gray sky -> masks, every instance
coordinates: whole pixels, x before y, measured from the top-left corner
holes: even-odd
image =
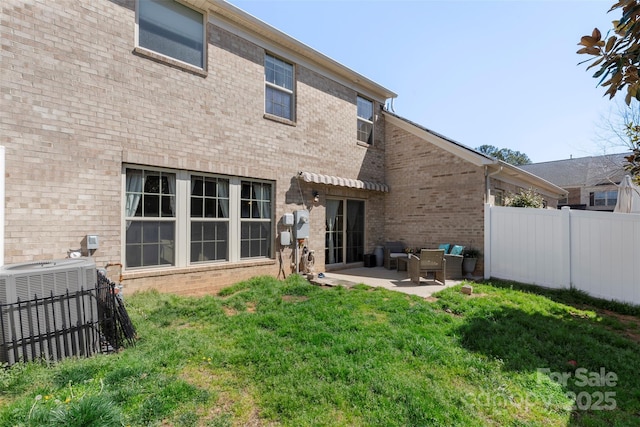
[[[605,34],[619,14],[607,14],[614,0],[534,0],[528,1],[446,0],[228,0],[232,4],[398,94],[393,104],[396,113],[470,147],[486,144],[521,151],[537,162],[626,151],[618,142],[609,144],[596,135],[612,109],[617,110],[617,105],[603,96],[605,90],[596,87],[597,80],[591,77],[594,70],[586,71],[586,65],[578,65],[586,56],[577,54],[579,38],[597,27]]]

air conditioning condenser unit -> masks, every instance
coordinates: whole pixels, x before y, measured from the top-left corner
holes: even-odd
[[[0,268],[0,361],[12,364],[21,360],[26,361],[42,358],[49,360],[58,360],[71,356],[81,356],[95,353],[99,346],[99,335],[97,331],[98,312],[95,291],[97,283],[97,272],[95,262],[90,258],[71,258],[56,260],[6,265]]]

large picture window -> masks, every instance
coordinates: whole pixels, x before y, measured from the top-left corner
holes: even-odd
[[[182,171],[153,170],[146,168],[127,167],[125,171],[125,191],[124,226],[125,230],[124,259],[125,268],[131,269],[147,267],[168,266],[184,267],[189,264],[215,262],[232,262],[250,258],[268,258],[272,257],[273,219],[273,186],[271,182],[252,180],[229,176],[212,176]]]
[[[367,99],[357,96],[357,137],[358,141],[371,145],[373,142],[373,102]]]
[[[266,53],[265,58],[265,113],[284,118],[289,120],[293,120],[294,91],[294,69],[293,65]]]
[[[138,0],[138,44],[142,47],[195,66],[200,68],[204,67],[204,15],[173,0]]]

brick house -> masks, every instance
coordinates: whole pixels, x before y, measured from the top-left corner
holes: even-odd
[[[590,156],[522,165],[522,169],[541,177],[568,191],[567,197],[559,200],[559,206],[568,206],[574,209],[605,211],[613,211],[617,202],[618,186],[626,173],[624,169],[625,159],[630,153],[621,153],[597,156]]]
[[[286,213],[308,210],[309,237],[303,243],[315,252],[315,271],[356,264],[379,243],[391,239],[430,243],[447,239],[482,246],[482,204],[508,188],[536,186],[546,190],[551,207],[563,191],[530,174],[491,159],[410,122],[384,109],[385,102],[396,94],[222,0],[141,1],[127,0],[30,1],[7,0],[2,8],[0,66],[1,74],[0,145],[5,147],[5,209],[4,264],[65,257],[70,250],[80,248],[99,265],[121,262],[123,282],[128,291],[150,288],[177,293],[209,293],[251,276],[291,274],[296,245],[281,245],[281,238],[292,228],[282,223]],[[86,235],[99,236],[98,250],[86,249]]]

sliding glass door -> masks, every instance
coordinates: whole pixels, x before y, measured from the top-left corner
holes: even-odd
[[[328,199],[326,207],[326,227],[325,250],[325,263],[328,265],[362,262],[364,253],[364,221],[365,203],[361,200],[341,199]]]

